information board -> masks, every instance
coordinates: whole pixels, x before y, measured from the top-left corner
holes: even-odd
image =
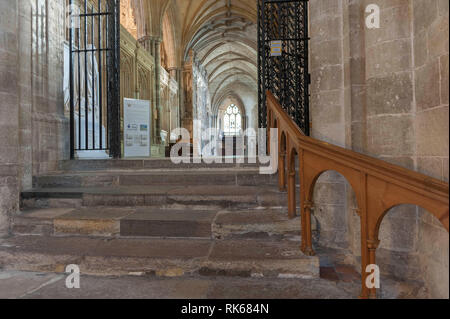
[[[150,134],[151,130],[150,125],[150,101],[130,99],[124,99],[124,157],[150,157]]]

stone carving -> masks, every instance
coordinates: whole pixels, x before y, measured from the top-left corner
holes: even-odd
[[[186,67],[185,68],[183,72],[183,78],[185,106],[186,117],[192,117],[192,97],[193,91],[192,87],[193,83],[192,72],[192,68],[190,65]]]
[[[121,16],[120,21],[123,27],[136,39],[137,39],[137,26],[136,19],[133,7],[131,4],[131,0],[121,0],[120,3]]]

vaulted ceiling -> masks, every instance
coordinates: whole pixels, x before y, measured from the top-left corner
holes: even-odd
[[[257,84],[257,7],[256,0],[175,0],[182,19],[182,43],[184,58],[188,55],[189,50],[193,50],[196,54],[197,59],[206,69],[209,80],[209,88],[213,106],[218,104],[230,94],[237,83],[254,91]]]
[[[139,14],[147,21],[140,31],[149,34],[162,36],[164,15],[169,15],[173,23],[174,55],[176,55],[175,61],[181,62],[187,59],[191,50],[195,53],[196,59],[206,70],[208,75],[210,94],[213,106],[221,103],[233,89],[237,85],[242,88],[246,87],[252,91],[256,91],[257,83],[257,0],[134,0],[137,8],[143,10]]]

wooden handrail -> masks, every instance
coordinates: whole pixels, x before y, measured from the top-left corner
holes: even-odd
[[[435,216],[449,232],[449,184],[444,182],[384,161],[305,136],[301,130],[282,108],[274,96],[268,90],[267,100],[268,128],[278,128],[279,156],[279,183],[281,191],[287,187],[289,215],[292,219],[296,215],[295,178],[297,168],[300,179],[300,190],[302,239],[301,250],[308,255],[313,255],[311,224],[311,211],[314,205],[313,200],[314,185],[321,174],[327,171],[336,171],[345,177],[352,187],[356,196],[361,227],[361,245],[362,287],[361,298],[376,298],[376,289],[366,287],[367,266],[376,263],[376,250],[379,245],[379,231],[381,223],[384,217],[391,208],[404,204],[413,204],[423,208]],[[299,157],[299,168],[295,166],[295,156]],[[288,169],[287,180],[285,173]]]

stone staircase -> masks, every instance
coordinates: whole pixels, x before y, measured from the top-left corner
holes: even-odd
[[[61,163],[62,170],[49,175],[35,177],[33,183],[34,188],[28,191],[22,192],[22,208],[120,206],[158,206],[197,205],[218,208],[222,208],[284,206],[286,201],[286,194],[280,194],[274,186],[276,182],[276,177],[268,175],[260,175],[258,168],[255,164],[216,164],[212,165],[198,164],[187,164],[177,165],[172,163],[168,158],[164,160],[84,161],[70,161]]]
[[[34,178],[33,189],[22,192],[21,209],[13,218],[13,236],[0,242],[0,267],[4,269],[63,272],[67,264],[79,264],[82,273],[100,275],[152,274],[159,276],[181,276],[185,275],[293,278],[319,278],[319,258],[302,255],[300,248],[300,218],[287,219],[286,194],[278,191],[276,176],[260,175],[256,164],[174,164],[168,159],[156,160],[103,160],[62,162],[58,172]]]

